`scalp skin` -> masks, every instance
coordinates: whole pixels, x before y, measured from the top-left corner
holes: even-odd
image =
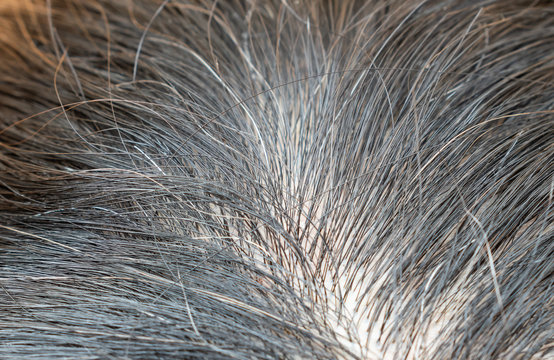
[[[477,1],[171,0],[12,0],[0,2],[0,357],[4,359],[172,359],[539,359],[553,357],[554,215],[554,7],[550,1]]]

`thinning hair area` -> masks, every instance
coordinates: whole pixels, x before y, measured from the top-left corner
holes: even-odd
[[[554,5],[551,1],[439,0],[5,0],[0,2],[0,358],[5,359],[296,359],[420,360],[425,359],[554,359]]]

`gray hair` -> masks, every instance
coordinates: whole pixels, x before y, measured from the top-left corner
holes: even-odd
[[[144,359],[148,358],[253,359],[523,359],[553,356],[554,228],[554,7],[550,1],[380,0],[218,0],[12,0],[0,4],[0,358]]]

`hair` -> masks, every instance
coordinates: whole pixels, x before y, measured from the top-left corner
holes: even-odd
[[[554,314],[554,6],[550,1],[298,0],[13,0],[0,3],[0,358],[143,359],[152,358],[251,359],[526,359],[553,356]]]

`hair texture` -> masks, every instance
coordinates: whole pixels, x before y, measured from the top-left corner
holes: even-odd
[[[298,0],[5,0],[0,3],[0,356],[4,359],[65,358],[92,359],[524,359],[553,357],[554,339],[554,6],[550,1]]]

